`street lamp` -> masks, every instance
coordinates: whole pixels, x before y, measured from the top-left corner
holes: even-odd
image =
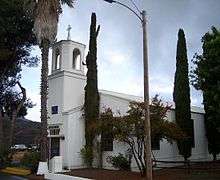
[[[145,122],[144,120],[145,136],[144,142],[145,148],[145,154],[146,170],[146,174],[147,180],[152,180],[152,169],[151,150],[151,142],[150,123],[150,119],[149,100],[149,87],[148,68],[148,57],[147,38],[147,31],[146,27],[147,23],[146,16],[146,10],[140,11],[132,0],[131,1],[135,7],[137,11],[129,7],[129,6],[118,1],[112,0],[103,0],[109,3],[114,3],[122,6],[126,8],[134,14],[140,21],[142,25],[143,31],[143,55],[144,75],[144,92],[145,112]]]

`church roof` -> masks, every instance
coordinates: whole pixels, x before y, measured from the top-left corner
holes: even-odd
[[[122,93],[112,91],[104,90],[99,90],[99,93],[105,95],[112,96],[117,98],[122,99],[129,101],[143,101],[143,97],[133,95]],[[191,106],[191,112],[204,114],[205,112],[203,108],[201,107],[195,106]],[[169,105],[172,105],[171,109],[175,109],[175,103],[173,102],[168,102]]]
[[[124,99],[130,101],[143,101],[143,97],[133,95],[121,93],[112,91],[104,90],[99,90],[100,95],[101,94],[108,95],[122,99]]]

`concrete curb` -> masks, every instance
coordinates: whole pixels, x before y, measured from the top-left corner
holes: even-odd
[[[48,173],[46,174],[45,175],[45,179],[54,180],[91,180],[91,179],[79,177],[71,176],[62,174]]]

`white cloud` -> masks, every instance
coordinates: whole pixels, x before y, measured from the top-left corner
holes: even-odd
[[[156,82],[158,83],[152,83],[150,87],[151,93],[156,94],[164,94],[168,95],[172,94],[173,89],[172,86],[170,86],[166,84],[160,84],[160,82]]]
[[[132,55],[128,54],[118,51],[113,51],[109,52],[106,52],[104,55],[111,64],[112,62],[112,65],[121,65],[125,63],[127,63],[131,61],[131,56]]]
[[[169,76],[161,74],[156,74],[158,75],[155,75],[151,77],[150,78],[150,91],[152,95],[159,94],[160,94],[164,96],[170,97],[172,96],[173,88],[173,82],[172,78],[169,77]]]
[[[127,94],[139,96],[143,96],[143,83],[141,83],[138,81],[131,78],[130,80],[127,80],[123,82],[121,82],[120,86],[118,86],[115,88],[117,92],[121,92]]]

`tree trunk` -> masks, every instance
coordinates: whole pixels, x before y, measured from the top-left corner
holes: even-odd
[[[96,136],[96,142],[97,152],[98,168],[100,168],[100,170],[103,166],[103,156],[102,158],[103,154],[103,151],[101,147],[101,136]]]
[[[47,104],[48,86],[48,63],[49,45],[49,40],[45,39],[43,39],[41,45],[42,58],[41,77],[41,160],[42,162],[46,162],[47,161],[48,149],[47,129]]]
[[[4,137],[3,132],[3,120],[2,109],[0,106],[0,154],[2,152],[4,144],[3,137]]]
[[[9,146],[10,148],[13,144],[14,138],[14,136],[15,122],[17,118],[17,116],[21,108],[24,104],[26,100],[26,89],[21,86],[20,82],[17,82],[18,85],[21,90],[23,96],[17,107],[14,107],[17,109],[13,109],[12,112],[11,124],[10,135],[9,142]]]
[[[130,146],[132,153],[137,165],[139,170],[140,170],[141,176],[144,176],[144,173],[142,168],[137,157],[136,156],[133,145],[132,145],[128,143],[129,147]]]
[[[12,113],[11,122],[10,133],[9,142],[9,146],[10,148],[13,144],[14,138],[14,136],[15,122],[17,117],[17,113],[16,110],[13,110]]]

